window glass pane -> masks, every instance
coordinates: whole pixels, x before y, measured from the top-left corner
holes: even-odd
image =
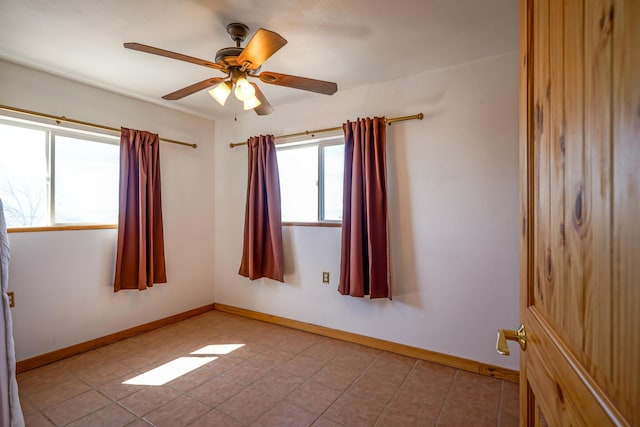
[[[113,224],[117,223],[118,213],[119,159],[119,145],[91,141],[55,135],[55,222],[59,224],[78,223],[92,223]]]
[[[278,150],[277,155],[281,192],[282,220],[286,222],[316,222],[318,215],[318,190],[317,186],[318,174],[318,150],[316,145],[308,147],[292,148]]]
[[[15,126],[0,124],[0,198],[3,202],[5,216],[8,227],[44,226],[48,224],[47,167],[46,139],[48,135],[45,131]]]
[[[344,152],[344,144],[338,145],[323,146],[323,171],[324,195],[323,206],[324,210],[322,219],[329,221],[342,221],[343,195]]]

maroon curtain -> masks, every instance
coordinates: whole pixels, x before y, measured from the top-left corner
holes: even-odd
[[[385,118],[362,119],[352,122],[347,121],[343,126],[345,137],[345,152],[341,264],[339,289],[340,294],[358,297],[368,295],[372,298],[392,298],[390,271],[386,182],[386,125]]]
[[[159,146],[158,135],[143,131],[122,128],[120,144],[120,181],[118,235],[114,292],[124,289],[133,289],[144,290],[156,283],[166,283],[161,193]]]
[[[278,167],[273,135],[262,136],[252,137],[248,140],[248,175],[245,218],[243,254],[239,274],[253,280],[264,277],[283,282],[283,255],[280,189]]]

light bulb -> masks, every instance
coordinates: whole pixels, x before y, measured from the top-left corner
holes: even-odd
[[[212,88],[214,89],[209,90],[209,94],[221,105],[225,106],[224,105],[231,91],[230,83],[226,82],[222,82]]]
[[[261,101],[254,95],[254,96],[244,101],[243,100],[244,106],[244,110],[248,110],[253,109],[261,105]]]
[[[255,96],[255,90],[253,86],[248,82],[246,78],[240,76],[236,81],[235,95],[237,99],[241,101],[245,101]]]

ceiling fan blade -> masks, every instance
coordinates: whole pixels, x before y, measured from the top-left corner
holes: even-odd
[[[318,80],[296,76],[284,74],[265,71],[258,75],[261,81],[265,83],[305,90],[328,95],[334,94],[337,90],[337,84],[332,82]]]
[[[132,42],[127,42],[129,43],[124,43],[124,47],[130,49],[166,57],[174,59],[180,60],[216,69],[220,69],[222,68],[219,64],[212,62],[189,56],[158,48],[138,43]]]
[[[238,57],[238,63],[242,65],[246,63],[248,64],[247,68],[254,70],[258,68],[270,57],[287,43],[287,40],[278,34],[274,32],[260,28],[251,39]]]
[[[223,81],[225,78],[210,78],[205,80],[186,87],[166,95],[161,98],[168,100],[177,100],[209,87],[213,86],[218,83]]]
[[[273,112],[273,108],[262,92],[257,84],[251,82],[251,84],[255,89],[255,96],[260,100],[261,104],[257,107],[254,108],[254,110],[259,116],[271,114]]]

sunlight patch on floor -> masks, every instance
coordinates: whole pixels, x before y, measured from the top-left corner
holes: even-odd
[[[204,365],[218,358],[216,357],[181,357],[167,363],[121,383],[129,385],[139,385],[158,386],[163,385]]]
[[[244,344],[218,344],[214,345],[208,345],[189,354],[197,357],[180,357],[128,380],[121,384],[134,385],[158,386],[163,385],[179,377],[199,368],[212,361],[218,358],[210,355],[226,355],[244,346]],[[202,357],[207,354],[211,357]]]
[[[209,355],[213,354],[222,355],[230,353],[235,350],[239,348],[244,346],[244,344],[220,344],[216,345],[208,345],[189,354],[196,355]]]

